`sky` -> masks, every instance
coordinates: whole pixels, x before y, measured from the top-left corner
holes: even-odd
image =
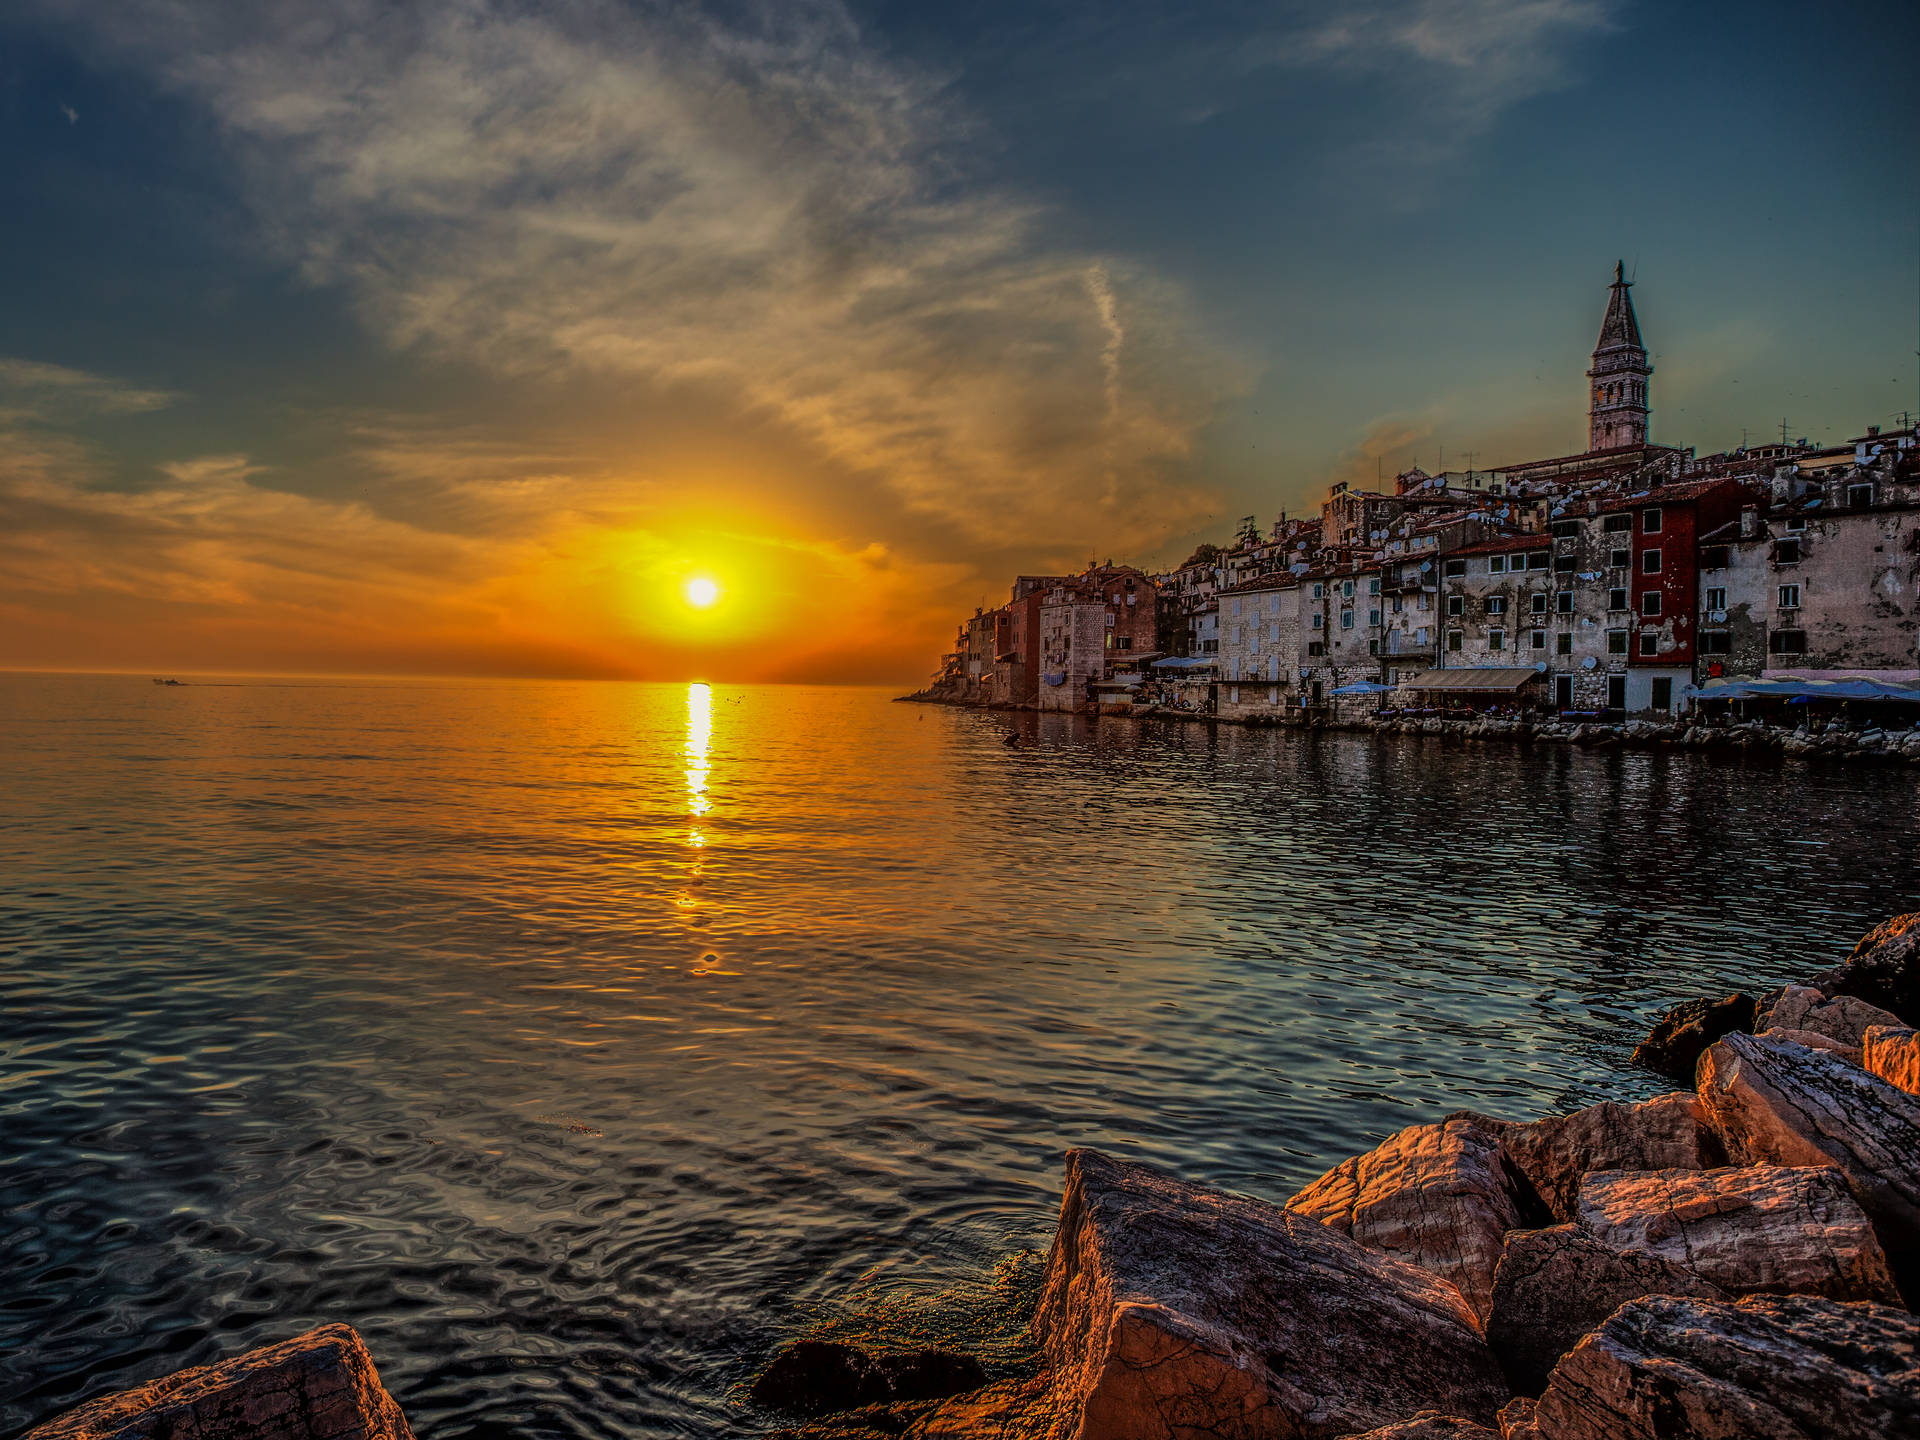
[[[1625,261],[1653,363],[1653,438],[1710,452],[1781,433],[1835,443],[1920,405],[1920,108],[1906,68],[1920,41],[1920,7],[1555,0],[1364,0],[1357,4],[840,0],[245,0],[15,0],[0,24],[0,668],[905,683],[931,673],[962,615],[1004,599],[1012,578],[1108,560],[1161,568],[1239,522],[1315,509],[1330,482],[1557,455],[1585,448],[1584,378],[1616,258]],[[707,609],[685,600],[692,579],[719,586]]]

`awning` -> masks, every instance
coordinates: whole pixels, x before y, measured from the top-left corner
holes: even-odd
[[[1212,658],[1202,657],[1173,657],[1153,661],[1152,666],[1155,670],[1174,671],[1185,671],[1213,667],[1216,662]]]
[[[1328,693],[1332,696],[1372,695],[1390,692],[1394,687],[1370,681],[1360,681],[1336,688]]]
[[[1704,688],[1689,687],[1686,693],[1703,700],[1735,700],[1774,699],[1790,701],[1896,701],[1920,705],[1920,685],[1890,683],[1871,679],[1813,680],[1783,678],[1711,682]]]
[[[1401,683],[1401,688],[1415,690],[1472,693],[1514,693],[1541,673],[1531,668],[1460,668],[1425,671]]]

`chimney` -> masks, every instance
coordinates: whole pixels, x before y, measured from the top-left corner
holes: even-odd
[[[1758,507],[1753,505],[1743,506],[1740,513],[1740,535],[1743,540],[1754,540],[1760,538],[1760,516]]]

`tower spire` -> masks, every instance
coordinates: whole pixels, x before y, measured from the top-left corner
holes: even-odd
[[[1589,451],[1640,445],[1647,443],[1651,372],[1630,294],[1632,283],[1624,278],[1624,261],[1618,260],[1607,307],[1588,375],[1591,379]]]

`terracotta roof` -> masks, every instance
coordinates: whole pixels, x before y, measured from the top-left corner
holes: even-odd
[[[1629,494],[1600,500],[1600,512],[1605,513],[1651,505],[1687,503],[1698,499],[1724,486],[1745,490],[1734,477],[1718,476],[1700,480],[1663,484]]]
[[[1552,537],[1539,534],[1517,536],[1497,537],[1441,552],[1441,559],[1450,559],[1459,557],[1520,551],[1549,550],[1553,544]]]

